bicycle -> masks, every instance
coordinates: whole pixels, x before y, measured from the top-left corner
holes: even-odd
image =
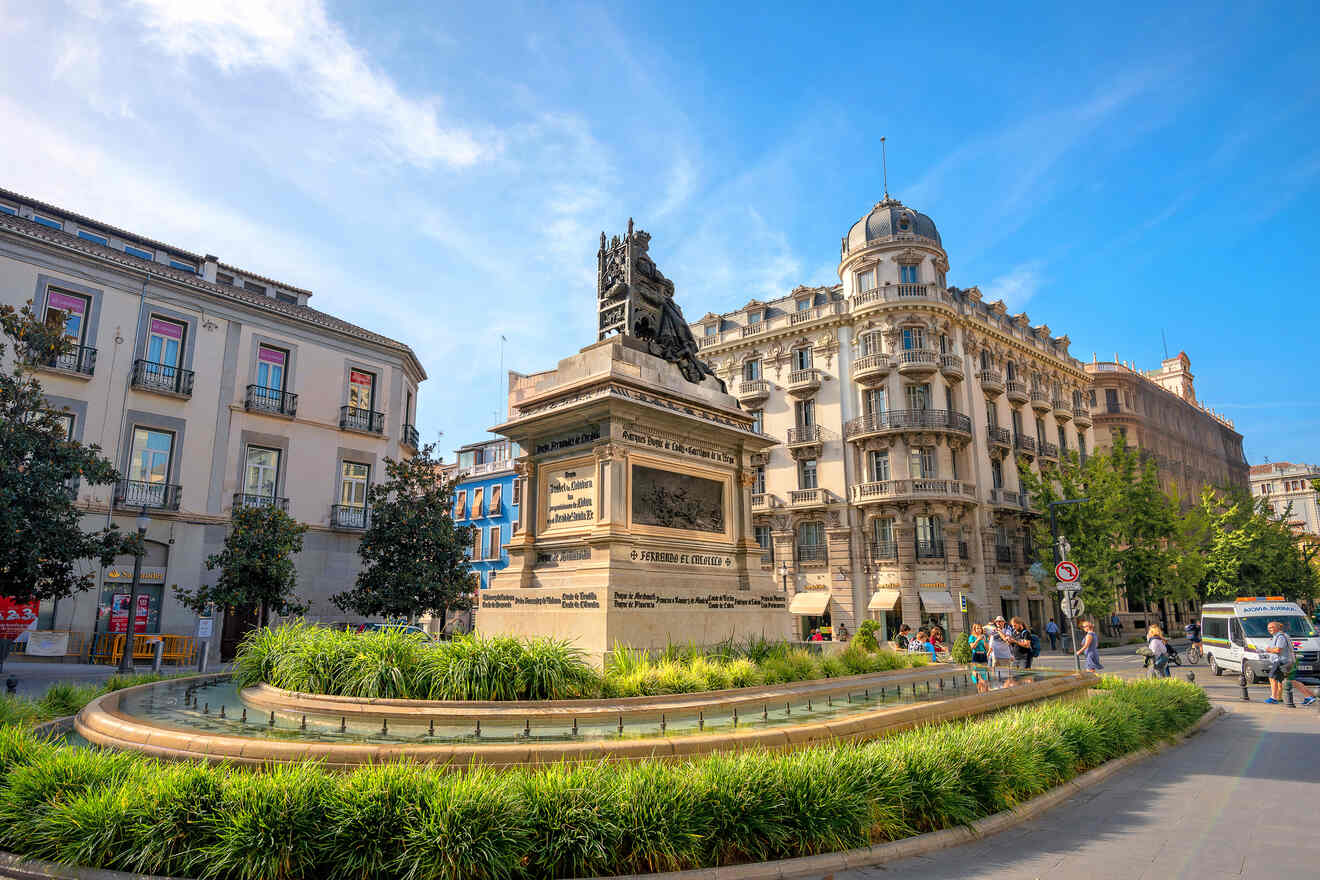
[[[1204,657],[1203,651],[1200,642],[1193,642],[1183,651],[1182,659],[1189,663],[1194,665],[1200,663]]]

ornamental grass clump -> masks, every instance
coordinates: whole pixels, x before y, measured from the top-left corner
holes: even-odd
[[[1114,757],[1154,744],[1185,729],[1210,708],[1204,693],[1189,682],[1162,680],[1103,684],[1103,690],[1084,699],[1027,704],[976,719],[920,727],[870,742],[825,745],[784,752],[752,751],[671,762],[650,761],[449,772],[403,762],[338,773],[310,764],[241,770],[223,765],[171,764],[140,755],[62,747],[18,726],[0,728],[0,849],[68,864],[210,880],[340,880],[486,878],[561,878],[713,867],[830,852],[962,825],[1018,805]],[[646,668],[686,666],[672,658]]]

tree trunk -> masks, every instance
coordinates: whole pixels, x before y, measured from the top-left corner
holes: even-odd
[[[268,618],[268,605],[267,601],[263,600],[260,606],[258,625],[259,628],[264,628],[267,626]]]

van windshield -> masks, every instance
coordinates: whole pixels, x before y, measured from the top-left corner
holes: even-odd
[[[1299,615],[1284,615],[1276,617],[1261,616],[1240,618],[1240,622],[1247,637],[1259,639],[1266,639],[1270,637],[1268,630],[1268,624],[1275,620],[1283,624],[1288,635],[1294,638],[1309,638],[1315,636],[1315,630],[1308,619]]]

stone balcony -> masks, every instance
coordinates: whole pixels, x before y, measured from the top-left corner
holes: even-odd
[[[895,284],[887,282],[882,286],[855,294],[849,301],[849,308],[854,314],[888,304],[918,301],[938,302],[953,306],[954,302],[952,296],[937,284],[907,283]]]
[[[1014,447],[1020,452],[1029,456],[1034,456],[1036,452],[1036,444],[1034,438],[1021,434],[1016,434],[1014,438]]]
[[[889,410],[884,412],[868,414],[852,420],[845,425],[845,439],[856,440],[909,431],[927,432],[931,431],[950,432],[970,437],[972,430],[971,420],[968,416],[953,411],[924,409],[920,410]]]
[[[819,458],[823,450],[823,445],[826,438],[826,432],[818,425],[796,426],[788,430],[786,445],[792,455],[799,459]]]
[[[827,490],[818,488],[789,490],[789,506],[795,509],[819,508],[827,506],[831,500]]]
[[[964,377],[964,370],[962,358],[953,354],[940,354],[939,359],[940,371],[945,378],[951,381],[961,381]]]
[[[989,500],[992,505],[1016,508],[1021,507],[1021,497],[1019,492],[998,488],[1000,489],[991,489],[989,493]]]
[[[983,392],[993,397],[996,397],[1003,393],[1005,388],[1003,376],[999,371],[987,369],[984,369],[977,372],[977,378],[980,383]]]
[[[1029,391],[1025,383],[1015,380],[1008,380],[1005,385],[1008,398],[1011,404],[1019,405],[1027,403],[1030,398]]]
[[[1039,446],[1040,454],[1042,458],[1057,460],[1059,459],[1059,447],[1055,444],[1048,441],[1040,441]]]
[[[737,387],[736,396],[740,404],[754,408],[767,400],[771,392],[771,385],[766,379],[741,381]]]
[[[1043,414],[1047,412],[1051,409],[1051,400],[1046,392],[1033,389],[1030,393],[1030,402],[1033,409],[1039,413]]]
[[[898,371],[901,375],[922,378],[932,375],[938,370],[940,365],[938,352],[928,349],[909,349],[900,351],[896,354],[897,366]]]
[[[890,375],[894,366],[892,356],[887,354],[872,354],[860,358],[853,363],[851,373],[852,379],[865,387],[873,387],[882,383]]]
[[[779,504],[777,497],[770,493],[761,492],[763,493],[753,493],[751,497],[751,508],[753,512],[765,512],[776,508]]]
[[[1011,437],[1010,433],[1007,429],[993,426],[987,426],[987,438],[988,444],[992,447],[1002,447],[1006,449],[1012,448]]]
[[[922,500],[939,500],[975,503],[975,485],[959,480],[918,478],[877,481],[854,484],[849,491],[852,503],[859,505]]]
[[[1064,422],[1069,421],[1073,418],[1073,410],[1070,402],[1064,399],[1057,398],[1052,400],[1052,409],[1055,420]]]
[[[795,370],[790,373],[786,387],[789,394],[800,399],[810,397],[818,391],[822,383],[822,375],[820,370],[813,368]]]
[[[1075,424],[1080,428],[1086,428],[1092,425],[1092,418],[1090,409],[1086,406],[1075,407],[1073,412]]]

